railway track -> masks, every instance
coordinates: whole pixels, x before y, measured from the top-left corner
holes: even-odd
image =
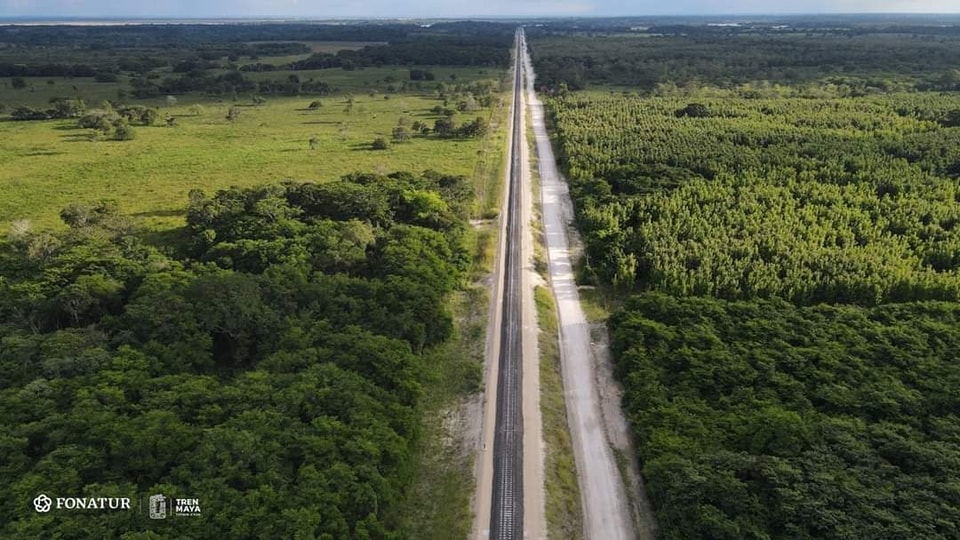
[[[516,56],[514,69],[513,108],[505,251],[503,279],[502,313],[499,348],[496,417],[493,454],[494,464],[490,530],[490,540],[518,540],[524,538],[523,473],[522,356],[521,315],[521,229],[519,204],[522,168],[521,161],[521,145],[523,141],[521,126],[522,56],[525,46],[522,30],[518,30],[515,39]]]

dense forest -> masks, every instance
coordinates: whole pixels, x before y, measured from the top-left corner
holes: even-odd
[[[507,67],[514,29],[512,25],[488,23],[443,23],[425,28],[414,24],[357,24],[345,25],[309,24],[161,25],[138,25],[107,27],[15,26],[0,27],[0,76],[91,77],[99,73],[141,75],[158,68],[168,68],[175,73],[188,73],[196,70],[237,69],[251,62],[261,62],[276,69],[318,69],[334,67],[351,69],[383,65],[470,65]],[[303,62],[276,61],[272,58],[311,53],[308,42],[370,43],[362,48],[318,53]]]
[[[960,90],[960,75],[957,71],[960,58],[960,35],[952,32],[934,35],[879,33],[771,33],[709,32],[691,35],[677,31],[663,35],[650,28],[651,34],[628,36],[548,36],[530,43],[539,86],[556,89],[562,83],[572,91],[602,84],[625,87],[651,94],[662,88],[694,88],[705,85],[729,88],[758,81],[793,86],[793,92],[813,91],[827,83],[824,79],[833,78],[870,91],[891,91],[903,89]]]
[[[730,299],[777,295],[805,304],[828,301],[870,304],[887,300],[958,299],[960,284],[956,254],[960,240],[957,178],[960,174],[960,130],[951,126],[960,102],[956,97],[921,94],[840,100],[786,99],[716,99],[694,104],[695,116],[688,115],[684,99],[672,98],[645,99],[634,96],[586,96],[573,94],[551,100],[557,132],[562,141],[561,159],[570,176],[591,263],[601,277],[619,284],[635,284],[677,294],[707,294]]]
[[[960,532],[960,417],[960,398],[955,390],[960,382],[960,303],[934,302],[886,305],[868,309],[829,305],[798,308],[783,301],[729,302],[704,298],[677,298],[649,292],[632,299],[612,321],[618,372],[625,385],[624,405],[634,427],[650,491],[665,538],[794,539],[852,538],[865,539],[956,538]]]
[[[624,405],[634,430],[639,458],[664,539],[955,538],[960,534],[960,498],[957,491],[960,421],[957,396],[960,299],[960,104],[956,47],[946,30],[932,38],[870,33],[777,36],[710,29],[660,37],[542,37],[533,44],[549,95],[547,104],[561,164],[567,174],[585,247],[584,275],[623,301],[610,320],[617,374],[625,387]],[[607,93],[570,90],[611,84],[627,86]],[[902,52],[916,52],[908,64]]]
[[[462,285],[468,258],[464,243],[465,219],[474,192],[467,178],[427,174],[353,175],[329,184],[297,183],[189,195],[187,237],[178,249],[159,250],[144,242],[112,201],[66,207],[61,215],[69,231],[32,233],[16,225],[0,248],[0,466],[0,536],[14,538],[148,538],[396,538],[389,514],[411,476],[411,445],[418,435],[420,383],[432,367],[423,363],[424,352],[448,339],[453,328],[444,295]],[[199,498],[204,512],[198,518],[150,522],[138,513],[39,514],[29,504],[40,492],[55,496],[128,496],[150,493]],[[479,367],[463,384],[478,380]]]
[[[393,42],[421,36],[463,36],[467,35],[490,36],[496,34],[511,36],[516,28],[511,24],[474,21],[447,21],[424,26],[413,22],[385,21],[370,22],[352,21],[348,23],[238,22],[234,24],[162,24],[138,23],[100,26],[94,25],[49,25],[31,24],[19,25],[15,19],[0,29],[0,41],[18,45],[45,47],[79,47],[90,50],[107,51],[116,49],[158,47],[166,48],[227,47],[240,51],[261,46],[250,42],[324,41],[374,41]]]

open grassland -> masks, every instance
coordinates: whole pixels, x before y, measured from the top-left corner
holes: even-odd
[[[356,96],[350,112],[344,97],[325,98],[319,111],[306,110],[312,98],[277,98],[257,107],[241,105],[239,117],[233,123],[225,119],[229,104],[206,104],[201,115],[194,115],[186,104],[161,108],[161,116],[176,116],[176,127],[136,127],[136,140],[90,142],[87,131],[76,127],[76,120],[29,122],[0,122],[0,228],[17,219],[30,219],[34,228],[60,227],[58,212],[67,205],[109,198],[119,201],[122,211],[139,218],[150,229],[166,229],[180,226],[188,192],[196,188],[212,191],[234,185],[246,186],[285,180],[329,180],[354,171],[434,170],[471,176],[483,168],[479,160],[496,152],[484,152],[485,144],[495,144],[501,136],[494,128],[486,139],[445,139],[418,136],[380,151],[369,149],[375,137],[391,138],[391,131],[403,119],[408,128],[416,120],[432,125],[436,117],[429,110],[441,102],[429,96],[366,94]],[[489,118],[495,126],[496,108],[461,116],[459,122],[478,115]],[[311,149],[309,141],[314,138],[316,148]]]

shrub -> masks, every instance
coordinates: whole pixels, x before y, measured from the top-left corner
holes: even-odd
[[[675,116],[679,118],[685,116],[697,118],[711,117],[711,112],[706,105],[698,103],[692,103],[681,109],[675,110]]]
[[[49,116],[46,111],[36,109],[26,106],[20,106],[15,109],[11,115],[11,119],[18,121],[41,120],[45,120],[49,118]]]
[[[132,126],[124,120],[122,119],[116,123],[113,136],[113,139],[119,141],[127,141],[135,139],[135,132]]]

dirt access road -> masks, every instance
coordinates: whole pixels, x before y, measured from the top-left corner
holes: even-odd
[[[606,420],[614,420],[625,426],[617,398],[614,407],[602,407],[601,403],[600,380],[591,341],[590,328],[580,304],[577,286],[574,277],[566,226],[572,219],[572,209],[566,184],[559,175],[545,125],[543,108],[534,90],[534,75],[530,58],[525,47],[522,55],[527,74],[526,91],[535,136],[541,186],[542,210],[547,248],[549,274],[557,305],[561,340],[561,365],[568,419],[578,475],[584,519],[584,537],[589,540],[626,540],[641,537],[634,529],[624,483],[610,447]],[[620,415],[620,419],[604,418],[604,412],[611,416]]]

